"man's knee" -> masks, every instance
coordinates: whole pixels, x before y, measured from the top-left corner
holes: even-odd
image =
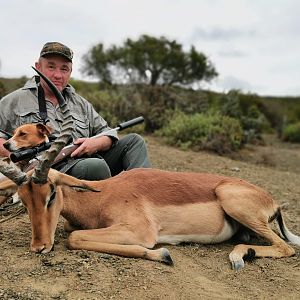
[[[146,143],[143,137],[138,134],[134,133],[133,133],[129,135],[133,135],[132,136],[134,143],[136,143],[146,148]]]
[[[89,158],[81,160],[74,166],[67,173],[72,176],[76,177],[80,179],[91,180],[102,180],[111,177],[111,173],[109,168],[107,164],[104,159],[96,158]]]
[[[147,148],[145,140],[140,135],[135,133],[131,133],[122,138],[122,142],[126,145],[125,146],[124,148],[126,153],[123,162],[124,169],[127,170],[135,168],[145,168],[150,167],[150,161],[149,161]]]
[[[124,144],[128,146],[135,147],[133,146],[144,148],[146,149],[146,143],[143,137],[136,133],[130,133],[120,139],[119,142]]]

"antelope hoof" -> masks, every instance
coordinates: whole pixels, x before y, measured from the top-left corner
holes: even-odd
[[[237,271],[241,270],[244,266],[244,261],[242,258],[241,260],[235,261],[231,261],[231,266],[233,270]]]
[[[170,251],[165,248],[162,248],[162,259],[161,261],[166,264],[172,266],[174,265],[173,261],[169,252]]]
[[[250,248],[246,251],[248,252],[243,256],[244,257],[240,259],[237,257],[233,258],[231,261],[232,269],[236,270],[237,271],[241,270],[244,266],[244,260],[248,261],[252,261],[255,257],[256,254],[254,249]]]

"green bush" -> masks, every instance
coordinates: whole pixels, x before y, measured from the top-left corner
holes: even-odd
[[[255,102],[256,101],[249,102],[245,102],[242,95],[237,90],[233,90],[225,94],[221,94],[218,99],[216,111],[220,111],[222,115],[238,119],[243,129],[244,133],[243,143],[261,143],[263,140],[262,133],[270,131],[270,124],[263,112],[259,108]]]
[[[222,115],[227,116],[238,119],[241,117],[242,113],[241,106],[240,108],[239,92],[235,90],[231,90],[226,94],[221,94],[219,97],[217,110],[219,110]]]
[[[97,91],[92,91],[83,95],[87,100],[91,102],[97,111],[111,124],[118,120],[122,121],[131,119],[140,115],[143,115],[145,119],[144,128],[147,133],[151,133],[164,127],[169,119],[169,116],[173,114],[174,110],[181,110],[188,114],[195,112],[203,112],[207,110],[208,105],[207,100],[204,94],[195,92],[190,90],[184,90],[173,87],[169,87],[136,85],[122,86],[115,86],[108,89],[104,89]]]
[[[246,114],[240,117],[240,122],[242,127],[244,131],[244,143],[250,143],[254,144],[261,143],[263,142],[262,133],[271,131],[271,127],[269,122],[265,116],[258,108],[254,103],[253,105],[249,106],[248,110]]]
[[[86,99],[90,102],[91,102],[97,112],[110,124],[117,122],[117,117],[114,113],[114,107],[117,101],[115,99],[108,91],[97,91],[95,92],[91,92],[87,94]]]
[[[133,93],[132,92],[131,97],[127,96],[123,93],[121,93],[117,90],[110,89],[112,90],[105,90],[93,92],[87,94],[88,101],[92,103],[96,111],[107,121],[109,125],[114,126],[120,123],[142,115],[141,109],[143,106],[140,102],[140,98]],[[134,126],[132,130],[140,133],[144,131],[144,124],[139,126]],[[128,132],[131,130],[127,130]]]
[[[196,150],[207,150],[222,154],[229,153],[237,150],[241,147],[243,135],[242,129],[238,120],[226,116],[222,116],[218,114],[211,115],[207,115],[199,113],[189,116],[181,112],[176,112],[167,125],[157,132],[157,134],[165,138],[167,143],[180,147],[184,149],[190,148]]]
[[[285,141],[287,141],[295,143],[300,143],[300,122],[296,122],[298,123],[291,124],[285,127],[283,131],[282,139]]]

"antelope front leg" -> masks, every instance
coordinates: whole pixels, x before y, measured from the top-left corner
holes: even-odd
[[[101,229],[81,230],[73,231],[68,238],[68,248],[72,250],[88,250],[123,256],[127,257],[149,259],[147,260],[159,261],[169,265],[173,265],[172,259],[168,250],[164,248],[160,248],[155,250],[147,249],[152,248],[155,244],[155,241],[151,242],[142,241],[130,230],[118,225],[115,225],[110,227]]]
[[[72,225],[67,221],[65,221],[64,226],[64,230],[69,233],[70,233],[76,230],[80,230],[80,228],[76,227],[75,227]]]

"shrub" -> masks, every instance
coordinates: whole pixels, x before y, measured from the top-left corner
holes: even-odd
[[[219,110],[222,115],[231,117],[239,120],[244,132],[244,136],[243,143],[260,143],[263,141],[262,137],[262,133],[270,130],[270,123],[262,112],[258,107],[254,100],[251,102],[244,102],[243,97],[238,91],[233,90],[225,94],[221,94],[218,100],[218,105],[216,109],[217,111]]]
[[[117,122],[117,117],[114,113],[114,107],[117,101],[115,99],[109,92],[105,91],[99,91],[95,92],[92,92],[87,94],[87,98],[89,102],[91,102],[96,111],[110,124]]]
[[[107,121],[109,125],[114,126],[124,121],[126,121],[144,114],[141,111],[142,105],[140,102],[140,97],[132,93],[130,97],[123,93],[121,93],[117,90],[110,89],[112,90],[107,90],[92,92],[87,95],[88,101],[92,103],[96,111]],[[139,126],[134,126],[133,129],[134,132],[144,132],[144,125]]]
[[[136,85],[115,86],[110,88],[97,91],[91,91],[84,94],[85,98],[92,103],[96,110],[111,124],[118,120],[121,121],[128,120],[143,114],[145,118],[144,128],[147,133],[151,133],[164,127],[175,110],[181,110],[188,114],[195,112],[203,112],[207,110],[208,105],[207,100],[204,94],[195,92],[190,90],[183,90],[173,87],[169,87]]]
[[[269,132],[271,127],[269,122],[266,118],[265,116],[258,108],[254,103],[253,105],[249,106],[248,110],[246,115],[241,116],[240,120],[242,128],[243,128],[244,132],[244,143],[250,143],[254,144],[261,143],[263,142],[262,133],[265,132]]]
[[[215,152],[219,154],[223,154],[238,150],[241,146],[243,134],[242,129],[238,120],[226,116],[222,116],[218,114],[211,115],[207,115],[199,113],[189,116],[181,112],[176,112],[167,125],[157,132],[157,134],[165,138],[167,143],[180,147],[184,149],[191,148],[195,150],[207,150]]]
[[[291,124],[285,127],[283,131],[282,139],[285,141],[287,141],[295,143],[300,143],[300,122],[296,122],[298,123]]]
[[[219,108],[221,114],[225,116],[228,116],[234,118],[240,118],[242,114],[242,109],[241,111],[239,96],[239,92],[235,90],[231,90],[226,94],[221,94],[219,99],[218,100],[218,110]]]

